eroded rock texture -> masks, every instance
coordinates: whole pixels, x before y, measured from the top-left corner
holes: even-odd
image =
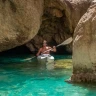
[[[42,42],[44,39],[48,41],[49,45],[55,45],[59,44],[69,37],[73,35],[72,34],[68,25],[69,25],[68,22],[65,12],[65,10],[61,2],[59,1],[61,0],[45,0],[44,7],[44,12],[42,18],[42,23],[40,29],[38,33],[27,45],[30,49],[31,51],[35,51],[37,48],[37,50],[42,46]],[[71,51],[71,48],[69,46],[71,46],[70,44],[68,47],[67,50],[69,47],[69,51]]]
[[[1,33],[0,40],[0,51],[2,51],[7,50],[26,43],[27,42],[29,43],[25,44],[30,48],[31,51],[35,51],[36,49],[38,50],[41,46],[43,38],[44,39],[46,39],[49,43],[51,45],[55,45],[59,44],[71,36],[73,36],[74,30],[78,22],[82,16],[86,11],[89,8],[87,7],[91,4],[87,1],[89,0],[43,0],[28,0],[30,1],[23,0],[22,2],[19,0],[0,0],[0,26],[0,35]],[[65,46],[65,48],[67,51],[72,52],[72,44],[68,44],[70,45]],[[31,41],[29,40],[32,39]],[[31,42],[28,42],[29,41]]]
[[[37,50],[41,47],[42,43],[42,40],[45,39],[49,42],[49,45],[56,45],[61,43],[68,38],[72,36],[73,36],[74,30],[78,22],[82,16],[86,11],[88,8],[90,4],[87,0],[45,0],[44,5],[44,11],[42,19],[42,23],[39,31],[37,35],[28,43],[27,42],[27,46],[31,49],[29,50],[34,51],[37,49]],[[66,51],[71,52],[72,52],[72,43],[66,46],[64,46]],[[61,50],[64,51],[64,49]]]
[[[43,0],[0,0],[0,52],[6,50],[13,48],[17,46],[19,46],[29,41],[30,40],[37,34],[40,27],[41,22],[41,18],[43,11],[43,4],[44,6]]]
[[[71,81],[80,82],[96,82],[96,0],[92,0],[91,5],[88,9],[86,13],[83,15],[76,28],[74,33],[74,37],[73,52],[73,75],[71,79],[73,80]]]

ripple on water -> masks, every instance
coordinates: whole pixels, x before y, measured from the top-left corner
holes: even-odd
[[[83,84],[70,84],[66,82],[63,82],[67,79],[69,79],[72,73],[72,60],[70,59],[64,59],[63,61],[64,56],[57,56],[55,62],[57,62],[57,65],[55,65],[59,68],[53,70],[39,69],[37,63],[32,61],[30,62],[21,62],[23,58],[23,55],[21,59],[19,55],[18,59],[17,56],[10,64],[8,60],[1,64],[0,65],[0,96],[96,96],[96,87],[95,85]],[[2,59],[2,63],[5,59],[5,57],[3,61]],[[13,61],[16,61],[14,64]],[[21,60],[20,62],[17,60]],[[7,63],[8,61],[8,64],[4,64]],[[13,58],[9,59],[12,60],[12,59]],[[19,63],[16,63],[17,62]]]

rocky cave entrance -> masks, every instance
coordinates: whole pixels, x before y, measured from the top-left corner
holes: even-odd
[[[42,43],[43,40],[47,40],[48,41],[48,45],[52,47],[52,46],[56,45],[55,46],[61,43],[65,40],[68,39],[68,38],[73,36],[73,32],[70,31],[69,24],[67,17],[65,14],[65,10],[61,10],[55,7],[46,7],[44,11],[44,13],[42,17],[42,23],[40,27],[40,29],[38,33],[27,45],[31,51],[36,51],[41,47]],[[65,54],[72,54],[72,43],[64,46],[61,46],[57,48],[57,53],[55,54],[60,54],[64,55]]]
[[[42,46],[42,42],[44,39],[48,41],[48,45],[52,46],[56,45],[55,46],[61,43],[65,40],[70,37],[72,37],[73,33],[72,31],[71,33],[69,26],[67,18],[65,14],[65,11],[55,7],[46,7],[44,11],[44,13],[42,17],[42,23],[40,27],[40,30],[39,30],[37,35],[29,42],[25,45],[23,45],[19,47],[17,47],[13,49],[0,53],[3,54],[32,54],[32,53],[36,54],[37,50]],[[63,55],[68,54],[72,54],[72,43],[64,46],[61,46],[57,48],[57,52],[54,54],[61,54]]]

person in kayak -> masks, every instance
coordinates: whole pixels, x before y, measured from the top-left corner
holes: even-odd
[[[37,54],[36,55],[36,56],[43,55],[50,55],[50,51],[56,52],[56,47],[54,45],[53,48],[47,45],[47,41],[45,40],[44,39],[42,48],[40,48]]]

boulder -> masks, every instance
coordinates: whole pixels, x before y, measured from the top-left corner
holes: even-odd
[[[24,44],[29,41],[37,34],[40,27],[42,14],[43,14],[43,6],[44,4],[43,0],[22,0],[22,3],[21,0],[0,0],[0,52],[13,48],[17,46],[19,46]]]
[[[72,81],[75,82],[96,82],[96,0],[92,0],[91,3],[91,5],[86,12],[82,17],[79,22],[75,30],[74,35],[73,51],[73,74],[71,78]]]

